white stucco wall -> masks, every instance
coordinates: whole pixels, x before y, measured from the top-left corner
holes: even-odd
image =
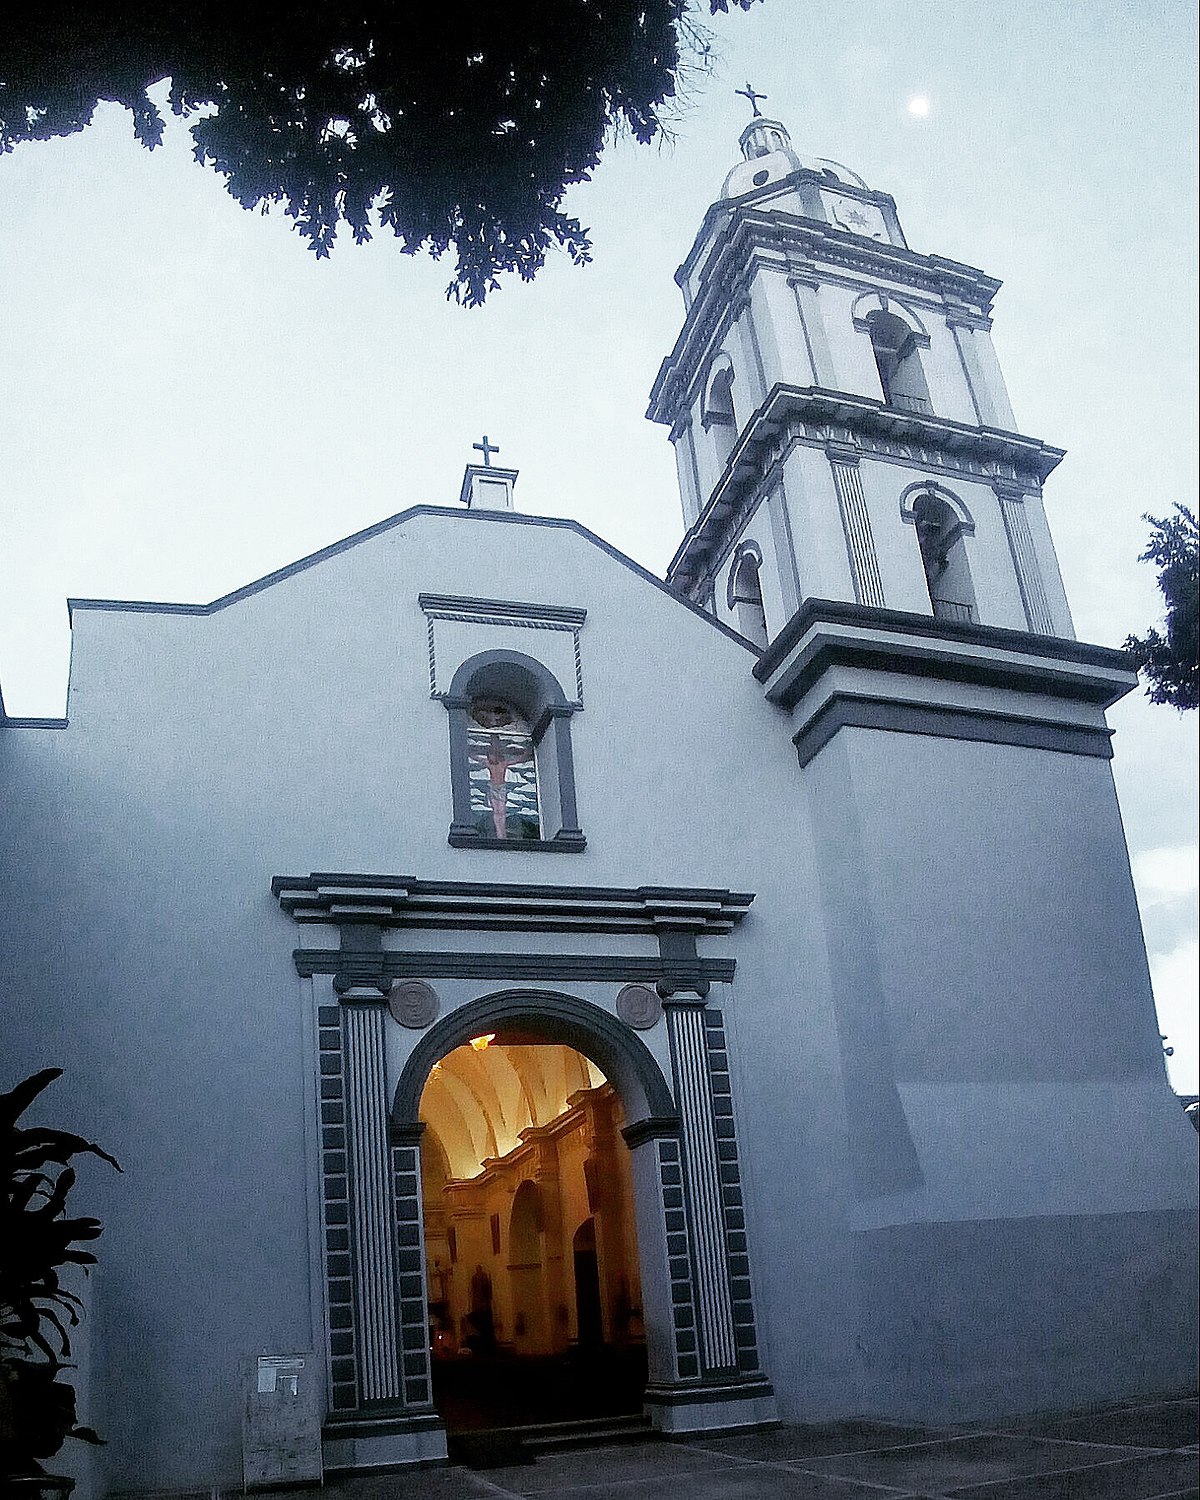
[[[459,512],[419,515],[209,615],[77,610],[68,729],[11,729],[0,735],[6,825],[0,912],[8,1075],[55,1062],[67,1071],[53,1101],[55,1122],[101,1140],[127,1170],[84,1176],[78,1205],[106,1221],[93,1327],[94,1418],[110,1441],[99,1457],[113,1489],[237,1482],[242,1355],[312,1347],[324,1320],[311,1254],[315,1194],[304,1129],[315,1092],[310,992],[294,973],[292,949],[332,943],[332,930],[295,927],[271,898],[271,876],[329,870],[510,882],[728,887],[757,893],[749,917],[728,937],[702,940],[702,953],[738,958],[736,982],[713,993],[726,1012],[763,1357],[789,1417],[946,1405],[945,1392],[910,1378],[882,1381],[944,1223],[982,1223],[981,1171],[1006,1181],[994,1205],[1015,1278],[1070,1263],[1072,1236],[1106,1234],[1113,1254],[1182,1202],[1187,1120],[1174,1132],[1108,769],[1078,758],[846,729],[801,773],[786,712],[763,700],[746,649],[576,531]],[[585,706],[571,721],[583,854],[451,849],[446,709],[431,699],[422,591],[585,607],[580,643]],[[1110,1111],[1144,1190],[1121,1197],[1110,1154],[1062,1145]],[[1112,1380],[1125,1377],[1122,1350],[1102,1327],[1079,1336]],[[926,1196],[882,1205],[879,1184],[916,1161]],[[411,934],[390,945],[483,948],[486,934]],[[505,937],[503,947],[587,952],[582,937]],[[1021,1237],[1030,1216],[1061,1226],[1056,1244]],[[989,1119],[990,1144],[963,1141],[967,1118]],[[487,981],[447,990],[447,1005],[499,987]],[[1030,1373],[1013,1354],[1011,1392],[1029,1394]],[[1131,1330],[1129,1306],[1108,1286],[1120,1335]],[[799,448],[788,461],[829,469],[823,454]],[[1053,1153],[1028,1119],[1059,1125]],[[1171,1227],[1158,1269],[1173,1272]],[[491,630],[501,648],[520,632]]]

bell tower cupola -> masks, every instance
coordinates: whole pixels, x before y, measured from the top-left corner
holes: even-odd
[[[1001,283],[974,267],[909,248],[893,198],[847,167],[794,145],[786,124],[759,112],[762,95],[746,85],[753,116],[740,134],[740,158],[731,168],[676,276],[686,306],[683,327],[653,386],[648,416],[668,426],[676,457],[686,533],[667,575],[674,588],[736,630],[746,617],[747,557],[752,554],[765,625],[756,618],[755,636],[773,642],[807,601],[820,600],[1068,639],[1072,625],[1042,504],[1042,485],[1063,454],[1018,430],[991,338],[991,305]]]

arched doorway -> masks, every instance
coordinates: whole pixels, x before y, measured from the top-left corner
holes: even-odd
[[[512,1348],[519,1355],[536,1355],[551,1352],[553,1341],[547,1318],[543,1192],[536,1182],[525,1180],[518,1187],[513,1199],[509,1232],[508,1268],[512,1311]]]
[[[577,1336],[580,1349],[593,1349],[604,1343],[601,1291],[594,1218],[589,1218],[577,1230],[572,1241],[572,1252],[576,1305]]]
[[[496,1019],[431,1062],[418,1101],[433,1401],[450,1432],[640,1414],[648,1373],[630,1149],[621,1133],[630,1122],[621,1095],[596,1061],[562,1039],[562,1026],[528,1013],[518,1021]],[[486,1309],[477,1293],[486,1280]]]

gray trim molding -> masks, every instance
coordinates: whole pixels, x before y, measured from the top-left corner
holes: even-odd
[[[424,881],[415,877],[315,872],[307,876],[275,876],[270,886],[283,911],[299,923],[366,924],[379,928],[414,927],[463,930],[566,932],[724,934],[742,920],[755,896],[726,889],[643,886],[632,888],[469,882]]]
[[[949,489],[929,479],[923,479],[907,486],[900,495],[899,502],[901,518],[907,524],[916,525],[915,503],[924,495],[932,495],[944,501],[958,518],[959,530],[963,535],[974,535],[975,523],[967,507],[958,495]]]
[[[579,632],[586,620],[586,610],[582,608],[424,593],[418,594],[418,604],[427,617],[427,641],[431,697],[438,698],[443,696],[438,689],[436,621],[443,621],[568,632],[573,636],[575,680],[574,708],[583,707],[583,683]]]
[[[732,982],[736,971],[736,959],[647,956],[478,951],[452,952],[302,948],[294,951],[293,958],[299,976],[335,975],[335,988],[342,992],[365,984],[385,992],[396,981],[408,979],[498,979],[513,982],[604,982],[640,984],[671,989]]]
[[[1136,685],[1136,669],[1126,651],[971,622],[947,621],[903,611],[872,608],[844,601],[809,599],[773,641],[752,670],[771,700],[791,709],[829,667],[838,665],[1024,691],[1107,708]],[[857,627],[861,635],[815,633],[820,625]],[[978,654],[953,648],[964,646],[981,648]],[[896,634],[910,639],[897,643]]]
[[[744,557],[751,557],[757,568],[761,569],[763,559],[761,549],[758,543],[752,539],[744,539],[737,544],[732,555],[726,581],[726,604],[728,609],[733,610],[736,604],[734,592],[737,570]]]
[[[794,738],[801,767],[806,767],[842,727],[854,727],[1007,745],[1111,759],[1111,730],[1066,724],[1044,719],[927,703],[917,704],[879,697],[838,692],[833,694]]]

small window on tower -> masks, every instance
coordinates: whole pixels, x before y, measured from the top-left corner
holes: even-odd
[[[531,727],[512,705],[499,698],[483,697],[471,699],[467,742],[472,822],[484,837],[514,840],[541,839],[541,825],[534,741]]]

